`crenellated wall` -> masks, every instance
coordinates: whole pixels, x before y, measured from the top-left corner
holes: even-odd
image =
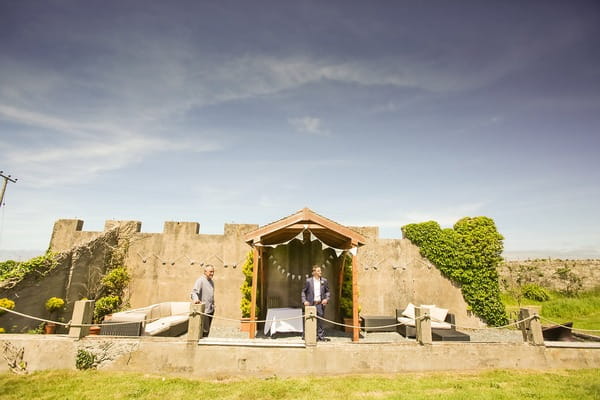
[[[143,233],[141,222],[107,220],[103,232],[83,231],[83,220],[59,220],[55,223],[50,244],[51,251],[68,253],[69,264],[62,267],[63,272],[50,290],[43,290],[44,298],[36,299],[41,306],[50,294],[66,298],[69,304],[85,296],[92,283],[90,277],[106,268],[106,259],[111,249],[120,248],[125,250],[124,261],[132,277],[127,295],[130,307],[134,308],[165,301],[188,301],[192,284],[203,272],[203,265],[210,264],[215,267],[215,289],[216,315],[225,319],[215,319],[215,326],[236,330],[240,316],[241,286],[243,279],[241,267],[250,248],[243,240],[245,234],[258,228],[257,224],[224,224],[224,234],[200,234],[200,223],[165,221],[162,233]],[[360,309],[363,315],[395,315],[396,308],[404,308],[409,301],[418,304],[434,304],[451,310],[457,316],[457,325],[473,327],[482,325],[478,319],[467,314],[467,306],[458,287],[442,276],[438,269],[420,256],[419,249],[406,239],[380,239],[378,227],[349,227],[367,237],[367,244],[358,249],[358,278]],[[286,306],[299,306],[301,281],[288,284],[282,280],[290,277],[275,276],[275,271],[266,271],[263,292],[265,296],[272,292],[283,298]],[[324,276],[329,279],[335,292],[339,290],[339,261],[332,260],[330,268],[324,268]],[[295,256],[296,274],[303,276],[310,275],[311,264],[307,259]],[[330,319],[339,319],[338,295],[334,295],[326,315]],[[17,300],[17,310],[24,311]],[[291,264],[290,257],[281,260]],[[9,295],[18,297],[18,291]],[[0,297],[6,296],[0,289]],[[2,316],[0,326],[4,326]],[[325,256],[316,258],[325,260]]]

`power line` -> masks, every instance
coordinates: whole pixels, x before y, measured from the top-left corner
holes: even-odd
[[[0,208],[4,205],[3,201],[6,188],[8,182],[16,183],[18,179],[16,178],[11,178],[11,175],[4,175],[4,171],[0,171],[0,175],[4,180],[0,194]]]

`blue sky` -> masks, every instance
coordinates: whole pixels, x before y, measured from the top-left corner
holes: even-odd
[[[447,228],[464,216],[490,216],[504,236],[506,256],[600,257],[600,5],[594,1],[530,1],[526,2],[436,1],[23,1],[0,1],[0,169],[20,179],[8,185],[0,217],[0,256],[15,250],[46,250],[55,220],[74,217],[85,221],[84,230],[101,230],[107,219],[140,220],[143,232],[161,232],[164,221],[197,221],[203,233],[222,233],[224,222],[267,224],[306,206],[345,225],[379,225],[381,237],[399,238],[402,224],[435,220]]]

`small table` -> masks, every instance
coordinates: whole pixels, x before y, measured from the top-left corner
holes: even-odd
[[[361,330],[365,332],[395,332],[397,328],[396,324],[397,324],[396,318],[393,316],[361,316],[360,319]]]
[[[264,329],[264,334],[266,335],[270,334],[271,336],[278,332],[296,332],[303,333],[303,320],[302,309],[296,308],[268,308]]]

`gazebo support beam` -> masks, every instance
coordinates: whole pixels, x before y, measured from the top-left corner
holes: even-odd
[[[359,316],[358,281],[359,259],[357,254],[352,254],[352,289],[353,311],[353,331],[352,342],[359,342]],[[357,245],[353,243],[354,246],[358,246]]]
[[[251,298],[250,321],[250,327],[249,338],[254,339],[256,335],[257,328],[256,319],[256,312],[257,290],[258,275],[259,263],[262,261],[259,255],[259,250],[257,247],[253,247],[253,272],[252,279]]]

